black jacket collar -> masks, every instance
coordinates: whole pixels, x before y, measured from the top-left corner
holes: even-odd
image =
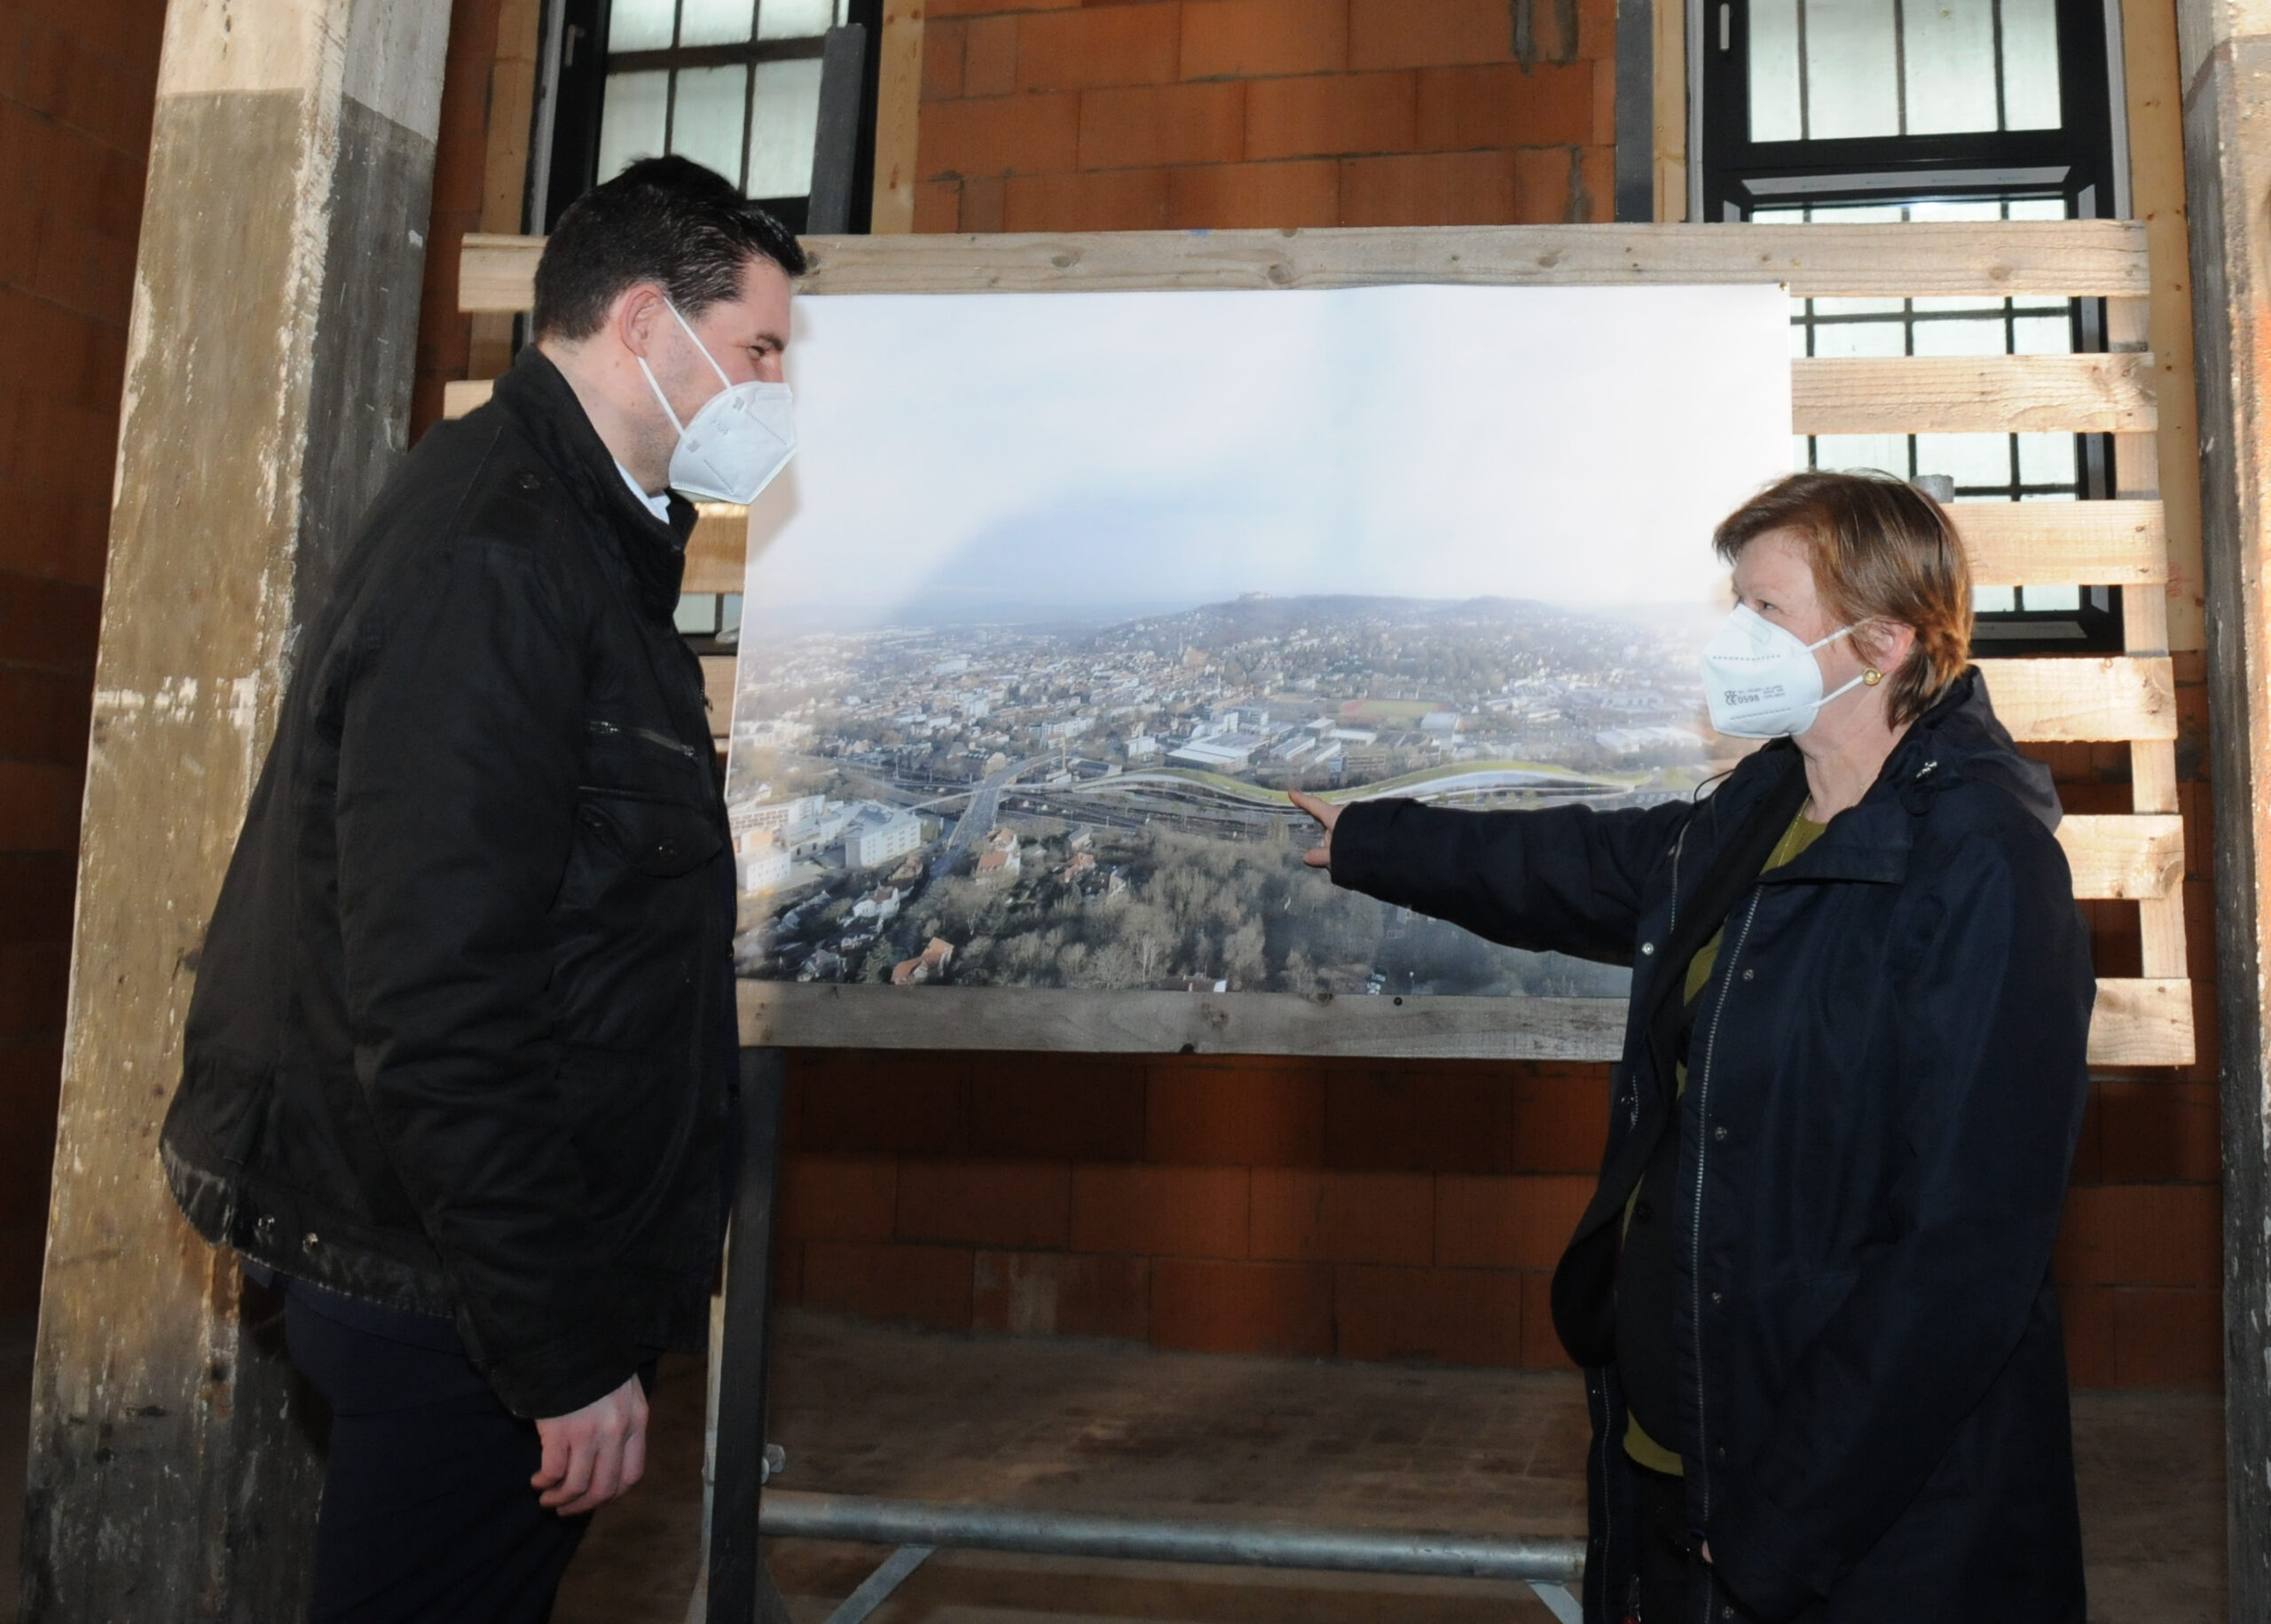
[[[659,520],[630,490],[611,452],[599,437],[571,385],[534,344],[523,348],[512,368],[496,381],[491,403],[509,417],[583,508],[595,517],[609,537],[643,605],[651,612],[668,616],[675,608],[683,577],[684,547],[696,518],[694,506],[674,491],[669,495],[669,521]]]
[[[1906,877],[1917,820],[1941,794],[1965,781],[1990,783],[2011,796],[2053,832],[2062,815],[2049,768],[2020,755],[2011,736],[1995,715],[1976,667],[1966,670],[1900,739],[1862,801],[1832,820],[1827,831],[1797,859],[1761,876],[1763,884],[1850,879],[1897,883]]]

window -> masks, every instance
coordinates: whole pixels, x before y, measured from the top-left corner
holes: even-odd
[[[2107,14],[2071,0],[1701,0],[1699,218],[1762,223],[1885,224],[2094,217],[2126,208],[2112,112],[2118,92],[2106,74]],[[2073,353],[2103,348],[2102,302],[2058,299],[1816,299],[1793,301],[1793,354],[1833,357]],[[1882,469],[1929,483],[1958,501],[2072,501],[2112,496],[2110,437],[2052,434],[1797,436],[1794,467]],[[1977,646],[1983,655],[2120,647],[2119,594],[2102,585],[1977,589]]]
[[[2114,216],[2126,212],[2126,177],[2117,161],[2118,87],[2109,72],[2108,36],[2116,21],[2105,0],[1700,0],[1698,147],[1696,218],[1729,221],[1756,218],[1758,208],[1918,198],[2064,198],[2071,217]]]
[[[838,229],[864,230],[868,192],[862,173],[872,167],[872,112],[879,0],[562,0],[553,106],[539,109],[538,139],[550,159],[539,192],[546,227],[578,194],[643,156],[676,153],[720,172],[800,233],[809,228],[824,83],[837,59],[831,31],[861,25],[845,91],[858,98],[857,148],[840,155],[853,182],[844,220],[826,223]],[[552,114],[552,139],[543,141],[546,111]]]

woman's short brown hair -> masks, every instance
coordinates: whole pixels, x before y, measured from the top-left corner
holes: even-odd
[[[1890,678],[1889,718],[1897,726],[1920,717],[1967,668],[1973,622],[1968,562],[1951,522],[1937,500],[1906,482],[1888,475],[1803,472],[1778,481],[1728,516],[1714,533],[1714,550],[1732,566],[1746,545],[1765,532],[1788,529],[1803,539],[1819,598],[1841,624],[1857,626],[1875,619],[1906,624],[1917,633],[1912,655]]]

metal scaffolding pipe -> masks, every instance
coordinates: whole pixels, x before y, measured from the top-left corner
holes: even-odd
[[[1527,1536],[1497,1537],[1433,1532],[1335,1530],[1304,1526],[1090,1516],[983,1505],[908,1501],[768,1489],[762,1498],[760,1529],[766,1535],[907,1546],[973,1549],[1102,1558],[1394,1573],[1572,1584],[1583,1579],[1583,1541]]]

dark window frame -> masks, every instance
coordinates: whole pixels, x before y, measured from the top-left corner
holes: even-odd
[[[611,17],[611,0],[548,0],[560,12],[548,161],[542,175],[543,197],[530,196],[528,209],[530,229],[547,231],[570,203],[596,183],[607,80],[611,73],[684,69],[745,64],[751,67],[743,118],[743,165],[756,95],[754,66],[766,61],[823,59],[828,35],[769,41],[754,38],[762,0],[753,0],[751,38],[737,43],[661,48],[609,54],[604,48]],[[859,141],[852,187],[850,231],[864,234],[869,228],[882,0],[851,0],[845,9],[848,24],[865,27],[867,45],[861,75]],[[756,200],[799,235],[808,228],[810,193]],[[665,106],[665,149],[675,110],[674,92]],[[685,0],[674,0],[673,33],[680,25]],[[539,107],[536,138],[542,141],[545,109]],[[744,174],[727,177],[744,184]]]
[[[1693,135],[1699,144],[1695,218],[1743,223],[1763,209],[2058,198],[2071,219],[2111,216],[2126,206],[2120,75],[2109,46],[2115,16],[2101,0],[2056,0],[2062,126],[2055,129],[1756,142],[1749,137],[1749,0],[1702,0],[1691,14],[1697,45],[1690,62],[1701,89]],[[2119,593],[2102,584],[2080,584],[2080,609],[1985,611],[1977,616],[1975,651],[1998,655],[2119,651],[2123,645]],[[2113,496],[2110,435],[2078,435],[2078,500]],[[1918,322],[1979,317],[1917,311],[1909,301],[1898,318],[1823,316],[1806,300],[1796,319],[1812,354],[1814,330],[1844,321],[1901,320],[1908,354]],[[2100,352],[2107,347],[2103,300],[2068,301],[2074,352]],[[2014,440],[2011,483],[1995,494],[2048,496],[2021,482]],[[1890,471],[1915,476],[1915,441],[1911,435],[1908,468]],[[1987,488],[1958,488],[1957,496],[1989,494]],[[2006,324],[2022,313],[2006,300]]]

